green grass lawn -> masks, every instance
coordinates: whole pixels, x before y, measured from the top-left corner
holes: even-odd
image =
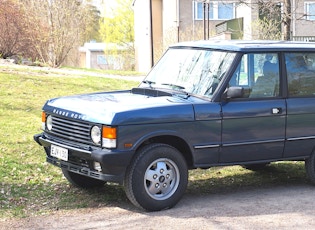
[[[81,76],[51,76],[45,72],[27,70],[17,71],[3,70],[0,66],[0,218],[23,217],[42,214],[57,210],[62,210],[108,206],[129,204],[122,187],[118,185],[105,185],[102,189],[88,190],[81,190],[70,185],[63,177],[60,169],[45,162],[45,154],[42,148],[33,141],[33,135],[40,132],[41,120],[41,108],[47,99],[59,96],[100,91],[109,91],[119,89],[128,89],[139,84],[134,81],[127,81],[97,77]],[[238,188],[264,186],[280,184],[305,183],[304,163],[299,162],[284,162],[273,164],[261,172],[253,172],[237,166],[222,168],[214,168],[206,170],[194,170],[190,172],[190,180],[187,193],[199,194],[203,193],[208,194],[225,191],[233,191]]]

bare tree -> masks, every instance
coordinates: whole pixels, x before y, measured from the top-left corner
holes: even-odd
[[[292,0],[280,0],[276,1],[272,0],[258,0],[259,9],[260,15],[260,22],[262,31],[266,34],[268,39],[274,35],[275,39],[280,39],[278,36],[282,28],[283,30],[282,36],[284,40],[290,40],[291,36],[291,28],[292,10],[291,3]]]
[[[259,39],[268,40],[280,40],[282,36],[281,28],[282,26],[282,16],[281,14],[282,12],[280,3],[275,1],[258,0],[258,6],[259,18],[258,20],[254,22],[254,25],[258,27],[258,37]]]
[[[13,0],[1,0],[0,3],[0,58],[6,58],[10,57],[14,55],[23,56],[25,55],[30,58],[34,58],[34,50],[32,46],[31,47],[31,42],[29,38],[30,34],[28,29],[29,25],[25,23],[26,14],[21,7],[19,3]]]
[[[33,45],[41,62],[43,62],[53,67],[59,67],[64,61],[71,50],[78,47],[82,44],[82,38],[88,37],[86,33],[87,24],[92,22],[88,19],[91,13],[90,11],[86,10],[86,6],[81,4],[81,1],[77,0],[20,0],[28,14],[27,20],[29,24],[36,20],[37,26],[31,29],[33,32],[31,37]]]
[[[292,13],[291,0],[283,0],[284,8],[283,18],[284,40],[290,40],[291,38],[291,25]]]
[[[94,6],[90,4],[87,4],[83,9],[82,15],[83,13],[83,15],[81,23],[82,23],[81,34],[80,42],[82,43],[93,40],[100,42],[101,38],[99,33],[100,25],[100,21],[101,17],[100,16],[101,12]]]
[[[264,39],[281,39],[282,34],[282,39],[287,40],[291,40],[291,22],[293,11],[296,9],[292,9],[292,0],[257,0],[257,4],[259,12],[259,16],[258,25],[260,33],[259,34],[259,38]],[[245,3],[245,2],[249,5],[252,4],[256,4],[256,2],[252,3],[252,1],[249,2],[241,0],[240,2]],[[283,30],[283,32],[280,31]]]

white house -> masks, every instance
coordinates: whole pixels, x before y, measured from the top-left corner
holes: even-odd
[[[92,42],[88,43],[85,43],[84,46],[79,48],[80,58],[80,68],[102,69],[119,70],[130,69],[135,64],[130,62],[124,54],[125,50],[126,52],[129,47],[117,46],[117,44],[113,44],[101,43]]]
[[[260,38],[254,22],[258,20],[260,16],[260,10],[258,0],[243,0],[241,4],[240,0],[134,0],[133,3],[135,19],[135,36],[136,62],[136,70],[147,73],[154,64],[169,45],[178,42],[190,40],[209,39],[213,38],[222,39],[242,39],[251,40]],[[314,40],[315,32],[315,0],[292,0],[291,40]],[[281,11],[284,3],[274,4],[281,7]]]

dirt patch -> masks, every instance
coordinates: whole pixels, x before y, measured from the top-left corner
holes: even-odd
[[[140,211],[134,207],[129,203],[119,207],[118,206],[57,212],[47,215],[16,220],[0,220],[0,229],[66,229],[70,230],[97,229],[177,229],[246,229],[314,229],[315,223],[315,201],[314,197],[315,191],[315,187],[310,185],[295,185],[293,186],[281,186],[266,188],[252,188],[244,189],[240,191],[217,194],[208,194],[202,195],[186,194],[180,202],[173,209],[157,212],[153,212],[149,213]]]

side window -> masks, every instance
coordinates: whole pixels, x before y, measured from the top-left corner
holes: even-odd
[[[286,53],[285,58],[287,74],[288,86],[289,96],[293,97],[304,96],[315,96],[315,53],[306,53]]]
[[[238,86],[243,88],[244,90],[243,98],[262,98],[275,97],[279,96],[279,68],[278,55],[275,53],[261,53],[257,54],[247,54],[243,55],[242,59],[230,82],[229,86]]]

